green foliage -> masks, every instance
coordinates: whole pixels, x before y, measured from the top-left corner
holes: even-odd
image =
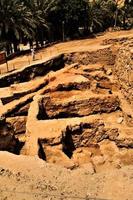
[[[81,36],[79,29],[83,29],[83,34],[85,35],[106,30],[109,27],[117,26],[121,26],[125,28],[132,26],[133,22],[133,0],[125,0],[123,6],[119,7],[115,0],[53,0],[0,0],[0,39],[1,43],[7,44],[8,49],[12,42],[16,48],[17,44],[23,41],[36,41],[36,45],[39,41],[43,46],[43,40],[60,40],[64,38],[73,38]]]
[[[24,6],[23,2],[16,0],[0,0],[0,34],[2,38],[12,41],[14,38],[18,39],[20,38],[20,34],[23,33],[27,36],[30,37],[31,34],[33,34],[33,28],[35,28],[35,21],[32,17],[32,15],[29,9],[25,6]]]
[[[78,28],[81,26],[85,26],[88,22],[89,18],[88,17],[88,5],[89,7],[88,1],[84,0],[57,0],[54,4],[54,5],[49,11],[47,17],[47,21],[51,24],[52,28],[52,29],[55,33],[54,35],[55,39],[60,39],[62,34],[62,28],[64,22],[65,36],[68,37],[73,37],[77,32],[78,34]]]

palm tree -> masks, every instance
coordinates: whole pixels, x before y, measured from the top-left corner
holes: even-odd
[[[27,37],[31,37],[32,33],[33,35],[33,30],[35,27],[35,20],[34,20],[30,11],[20,0],[0,0],[0,36],[1,40],[5,40],[7,43],[7,47],[8,53],[9,53],[11,45],[12,42],[14,46],[14,50],[17,51],[17,49],[18,41],[19,41],[22,34],[26,35]]]
[[[110,26],[112,26],[114,17],[115,4],[113,0],[96,0],[89,3],[90,6],[88,7],[91,9],[89,9],[90,31],[93,32],[97,32],[102,31],[109,27]]]
[[[133,23],[133,0],[125,0],[124,3],[124,4],[121,10],[122,10],[122,15],[123,27],[126,28],[128,20],[128,19],[132,19],[131,24],[132,27]]]
[[[48,15],[51,10],[52,9],[56,6],[57,2],[57,0],[23,0],[25,6],[29,8],[31,13],[32,13],[32,16],[35,21],[36,26],[34,30],[35,34],[33,40],[36,40],[36,44],[38,47],[38,41],[40,41],[41,45],[43,45],[43,41],[45,38],[46,33],[49,33],[50,29],[50,24],[46,21]]]

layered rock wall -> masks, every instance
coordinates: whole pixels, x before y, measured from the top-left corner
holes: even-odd
[[[114,67],[114,72],[118,78],[119,82],[120,82],[122,91],[125,96],[132,105],[133,105],[133,40],[130,41],[125,43],[120,49],[116,59],[116,63]]]
[[[0,86],[1,88],[10,86],[11,84],[18,83],[26,82],[31,80],[35,78],[36,77],[43,76],[47,74],[48,72],[52,71],[56,71],[64,67],[64,55],[62,54],[55,57],[50,60],[39,63],[33,65],[27,66],[21,69],[16,71],[0,77]]]

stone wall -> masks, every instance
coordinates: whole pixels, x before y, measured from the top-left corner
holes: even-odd
[[[119,51],[116,59],[116,63],[114,67],[114,72],[115,74],[118,78],[119,82],[120,82],[122,91],[125,96],[129,102],[133,105],[133,40],[131,40],[123,44]]]
[[[52,71],[56,71],[64,67],[64,56],[65,55],[61,54],[47,61],[41,62],[40,63],[31,65],[23,68],[14,72],[4,75],[0,77],[0,87],[7,87],[11,85],[11,84],[25,82],[29,81],[33,79],[38,76],[43,76],[47,74],[48,72]]]
[[[112,51],[110,47],[107,47],[107,48],[96,50],[98,51],[89,51],[91,52],[87,51],[77,52],[69,53],[65,55],[66,61],[69,64],[75,63],[79,63],[85,65],[98,63],[100,60],[100,63],[102,63],[106,65],[114,65],[115,63],[115,55]]]

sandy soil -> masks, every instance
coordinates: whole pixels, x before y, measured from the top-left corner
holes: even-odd
[[[54,45],[51,47],[45,48],[36,53],[36,61],[32,61],[31,56],[32,55],[27,55],[18,57],[9,61],[8,64],[9,71],[20,68],[26,66],[30,64],[37,63],[42,60],[48,60],[52,57],[57,55],[61,53],[66,53],[82,51],[91,51],[104,48],[106,46],[101,45],[103,41],[103,40],[110,39],[114,39],[124,37],[133,37],[133,30],[129,30],[131,31],[122,31],[112,32],[108,32],[97,37],[92,39],[78,40],[61,43]],[[7,68],[6,64],[2,64],[1,66],[0,64],[0,74],[7,73]]]
[[[66,199],[69,200],[80,199],[87,200],[91,199],[104,200],[132,200],[133,188],[133,169],[131,166],[120,168],[122,169],[109,170],[106,167],[104,171],[95,173],[91,165],[86,165],[73,171],[62,168],[58,166],[47,164],[36,157],[17,156],[7,153],[0,152],[0,161],[2,164],[0,168],[0,200],[8,200],[6,199],[15,200],[35,200],[62,200]]]

